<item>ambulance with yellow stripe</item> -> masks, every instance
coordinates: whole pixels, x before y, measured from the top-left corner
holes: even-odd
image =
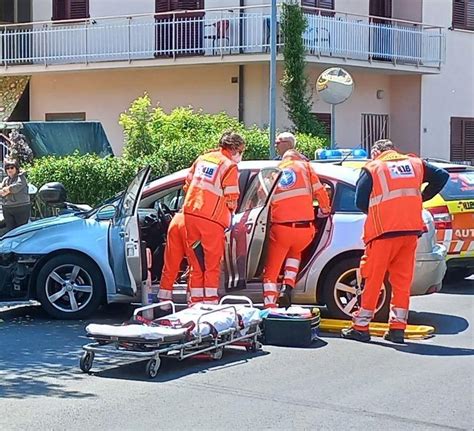
[[[448,171],[450,178],[441,192],[432,199],[424,203],[424,207],[432,214],[434,219],[438,242],[444,244],[448,250],[447,261],[448,270],[446,276],[449,281],[455,282],[474,274],[474,167],[451,163],[428,160],[432,164]]]

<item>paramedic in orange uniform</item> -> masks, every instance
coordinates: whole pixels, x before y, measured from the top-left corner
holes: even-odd
[[[187,254],[186,251],[186,241],[184,221],[184,214],[181,212],[177,212],[174,216],[171,221],[168,228],[166,245],[164,255],[164,265],[160,282],[160,286],[158,294],[159,301],[172,300],[173,287],[183,260]]]
[[[330,201],[327,193],[306,157],[295,150],[296,140],[293,134],[286,132],[278,135],[275,144],[277,152],[282,158],[278,166],[282,171],[282,175],[272,198],[270,238],[263,278],[264,304],[265,308],[272,308],[277,306],[286,307],[291,306],[291,292],[295,284],[301,261],[301,253],[312,241],[316,232],[314,221],[315,217],[313,203],[313,199],[318,199],[320,216],[327,217],[330,213]],[[284,277],[281,292],[278,291],[277,282],[283,263],[284,265]]]
[[[424,227],[422,215],[422,202],[430,199],[442,189],[449,176],[447,172],[435,167],[415,156],[402,154],[395,150],[393,143],[389,140],[380,140],[374,144],[371,153],[373,159],[362,170],[356,189],[356,204],[367,216],[364,227],[363,239],[366,246],[365,254],[361,261],[361,276],[365,283],[361,299],[361,307],[354,313],[352,328],[342,330],[342,337],[359,341],[370,341],[369,324],[374,315],[375,310],[386,273],[388,273],[392,291],[390,309],[389,330],[383,338],[396,343],[403,343],[409,310],[410,291],[414,272],[415,256],[418,237],[422,235]],[[429,183],[422,193],[421,187],[424,182]]]
[[[237,163],[241,160],[245,145],[244,139],[236,133],[226,132],[221,137],[219,143],[219,149],[213,150],[198,157],[191,168],[186,181],[185,188],[186,194],[183,208],[185,220],[186,239],[189,250],[190,273],[189,282],[190,302],[218,303],[218,289],[220,281],[220,266],[224,255],[225,231],[230,226],[232,213],[236,208],[239,196],[238,175]]]

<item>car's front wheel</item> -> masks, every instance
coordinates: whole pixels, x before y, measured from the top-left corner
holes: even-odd
[[[358,286],[360,285],[359,258],[347,258],[339,262],[332,267],[325,278],[323,288],[323,299],[331,316],[335,318],[347,319],[352,317],[352,313],[356,311],[360,304],[360,297],[358,290]],[[375,321],[387,321],[389,312],[389,307],[391,295],[391,290],[389,285],[386,281],[381,290],[376,309]]]
[[[93,262],[84,256],[73,254],[56,255],[46,262],[39,271],[37,279],[37,297],[45,311],[54,318],[61,319],[79,319],[86,318],[98,308],[102,301],[105,290],[104,282],[99,269]]]

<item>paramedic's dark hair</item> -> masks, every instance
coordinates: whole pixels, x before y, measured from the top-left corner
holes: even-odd
[[[224,132],[219,141],[219,147],[225,148],[228,149],[236,149],[244,145],[245,145],[245,141],[243,137],[238,134],[234,132],[228,131],[230,132]]]
[[[381,139],[383,140],[379,140],[374,143],[371,149],[371,151],[377,151],[382,153],[383,152],[395,149],[394,145],[391,140],[387,139]]]

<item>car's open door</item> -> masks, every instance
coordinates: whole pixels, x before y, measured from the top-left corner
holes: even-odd
[[[232,226],[226,237],[226,251],[225,255],[226,271],[226,290],[236,290],[245,289],[247,281],[256,277],[264,246],[267,230],[270,201],[275,187],[279,180],[281,172],[278,168],[265,168],[260,171],[251,181],[243,198],[238,212],[234,215]]]
[[[146,167],[139,172],[127,188],[119,202],[109,230],[109,260],[114,276],[117,293],[134,296],[142,281],[142,273],[141,250],[140,236],[138,220],[138,206],[142,193],[150,172],[150,168]]]

